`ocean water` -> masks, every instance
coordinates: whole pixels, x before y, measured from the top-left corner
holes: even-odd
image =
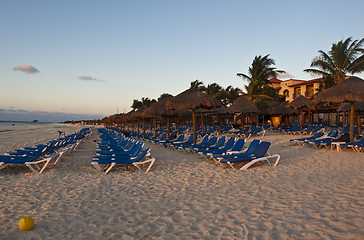
[[[0,122],[0,126],[10,126],[14,125],[18,126],[31,125],[51,125],[51,126],[55,125],[59,125],[59,124],[43,123],[38,123],[40,122],[36,123],[22,122]]]

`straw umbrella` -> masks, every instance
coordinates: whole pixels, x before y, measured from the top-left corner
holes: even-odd
[[[242,115],[242,128],[244,131],[244,114],[246,114],[259,113],[260,111],[256,106],[256,105],[247,99],[243,96],[240,96],[237,100],[236,99],[230,107],[228,107],[227,112],[232,114],[241,113]]]
[[[157,102],[154,103],[148,108],[144,111],[143,116],[148,117],[146,116],[151,116],[155,117],[159,116],[166,117],[167,119],[167,140],[169,140],[170,136],[170,123],[169,118],[173,113],[169,110],[166,109],[166,103],[168,99],[173,98],[173,96],[171,95],[167,95],[165,96]],[[155,131],[155,136],[156,134],[156,129]]]
[[[364,111],[364,102],[355,102],[354,104],[354,108],[358,113],[357,117],[358,119],[358,133],[361,134],[361,119],[360,112]],[[350,103],[342,103],[337,110],[339,112],[343,111],[344,112],[350,111],[351,105]]]
[[[316,99],[316,102],[350,102],[350,142],[354,141],[354,115],[355,107],[354,102],[364,102],[364,80],[360,78],[356,77],[350,77],[335,86],[325,90],[319,93]]]
[[[192,111],[193,130],[194,138],[194,144],[196,144],[197,137],[196,136],[196,120],[195,113],[196,109],[210,109],[217,108],[222,106],[221,102],[201,91],[195,88],[190,88],[179,94],[173,98],[167,100],[166,104],[166,108],[170,110],[177,109],[188,109]]]
[[[313,108],[317,105],[314,102],[308,99],[302,95],[301,95],[288,104],[288,107],[292,107],[293,109],[297,109],[301,111],[300,129],[301,131],[303,127],[303,109],[306,108]]]

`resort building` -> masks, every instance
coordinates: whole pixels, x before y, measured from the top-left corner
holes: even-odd
[[[307,81],[303,80],[290,79],[286,80],[280,80],[276,78],[272,78],[269,80],[271,83],[272,87],[278,90],[279,94],[283,96],[285,96],[285,100],[289,102],[293,101],[296,98],[301,95],[305,96],[305,97],[310,99],[314,94],[318,92],[318,89],[320,85],[320,82],[321,78],[319,78]]]

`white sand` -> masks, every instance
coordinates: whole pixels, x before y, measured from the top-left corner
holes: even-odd
[[[26,167],[8,167],[0,171],[0,239],[364,239],[364,155],[350,152],[338,152],[324,149],[320,150],[308,147],[287,146],[289,139],[294,137],[269,132],[263,139],[272,142],[271,153],[279,153],[282,158],[278,167],[270,167],[266,164],[251,168],[244,172],[234,171],[230,168],[223,168],[202,157],[149,144],[152,148],[152,154],[157,160],[149,173],[140,173],[132,168],[126,169],[122,167],[113,169],[108,175],[100,175],[90,164],[95,148],[96,134],[87,139],[72,153],[65,156],[58,165],[45,170],[41,175],[32,174]],[[23,215],[28,215],[34,218],[36,225],[32,231],[22,232],[18,227],[18,222]]]

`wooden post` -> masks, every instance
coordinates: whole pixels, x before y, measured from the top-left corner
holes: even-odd
[[[355,112],[354,102],[351,102],[350,118],[350,142],[354,142],[354,110]]]
[[[197,140],[196,133],[196,123],[195,114],[195,110],[193,110],[192,112],[192,116],[193,120],[192,118],[193,124],[193,133],[194,143],[195,145]]]
[[[201,112],[201,122],[202,134],[204,134],[204,126],[203,119],[203,115]]]
[[[168,116],[167,118],[167,141],[171,140],[170,139],[170,120]]]
[[[361,134],[361,118],[360,111],[358,111],[358,116],[357,114],[358,122],[358,133]]]
[[[157,118],[154,118],[154,138],[156,138],[157,132]]]

